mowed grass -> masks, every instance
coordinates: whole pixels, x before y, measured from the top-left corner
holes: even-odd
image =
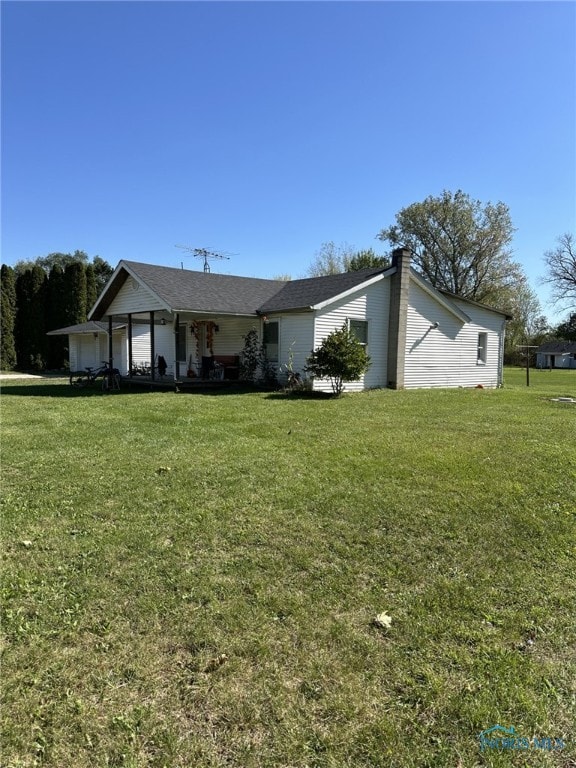
[[[576,758],[576,406],[552,401],[550,397],[576,395],[576,371],[532,372],[529,390],[521,370],[509,370],[502,390],[377,391],[331,399],[301,398],[265,393],[189,394],[168,392],[103,394],[72,391],[64,382],[13,382],[2,388],[3,539],[2,767],[94,768],[100,766],[305,768],[461,766],[573,766]],[[515,727],[517,737],[563,739],[564,750],[479,751],[478,732],[497,724]],[[389,629],[378,628],[372,620],[383,611],[393,618]]]

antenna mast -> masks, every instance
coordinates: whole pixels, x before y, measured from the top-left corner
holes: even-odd
[[[190,252],[194,257],[203,259],[204,263],[204,273],[210,273],[210,268],[209,259],[229,259],[230,257],[205,248],[194,248],[184,245],[178,245],[174,246]]]

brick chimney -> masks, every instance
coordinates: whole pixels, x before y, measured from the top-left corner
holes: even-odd
[[[396,267],[396,273],[391,276],[388,339],[387,369],[388,387],[394,389],[404,389],[407,320],[411,255],[409,250],[405,248],[393,250],[392,257],[392,267]]]

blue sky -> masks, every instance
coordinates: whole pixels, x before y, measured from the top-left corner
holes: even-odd
[[[385,245],[374,239],[402,207],[443,191],[460,189],[484,202],[501,200],[509,206],[515,227],[514,257],[522,263],[550,318],[556,315],[538,278],[544,273],[542,255],[563,232],[574,231],[576,210],[576,4],[570,2],[14,2],[2,2],[2,261],[9,264],[58,251],[84,250],[115,265],[122,258],[172,266],[203,267],[175,244],[210,248],[233,256],[212,266],[213,271],[265,277],[286,273],[303,277],[321,243],[329,240],[384,252]]]

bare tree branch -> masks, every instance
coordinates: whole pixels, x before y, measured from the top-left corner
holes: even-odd
[[[553,250],[548,251],[543,255],[548,271],[544,281],[552,286],[552,297],[555,302],[567,302],[568,308],[576,306],[576,238],[570,233],[566,233],[557,238],[558,246]]]

